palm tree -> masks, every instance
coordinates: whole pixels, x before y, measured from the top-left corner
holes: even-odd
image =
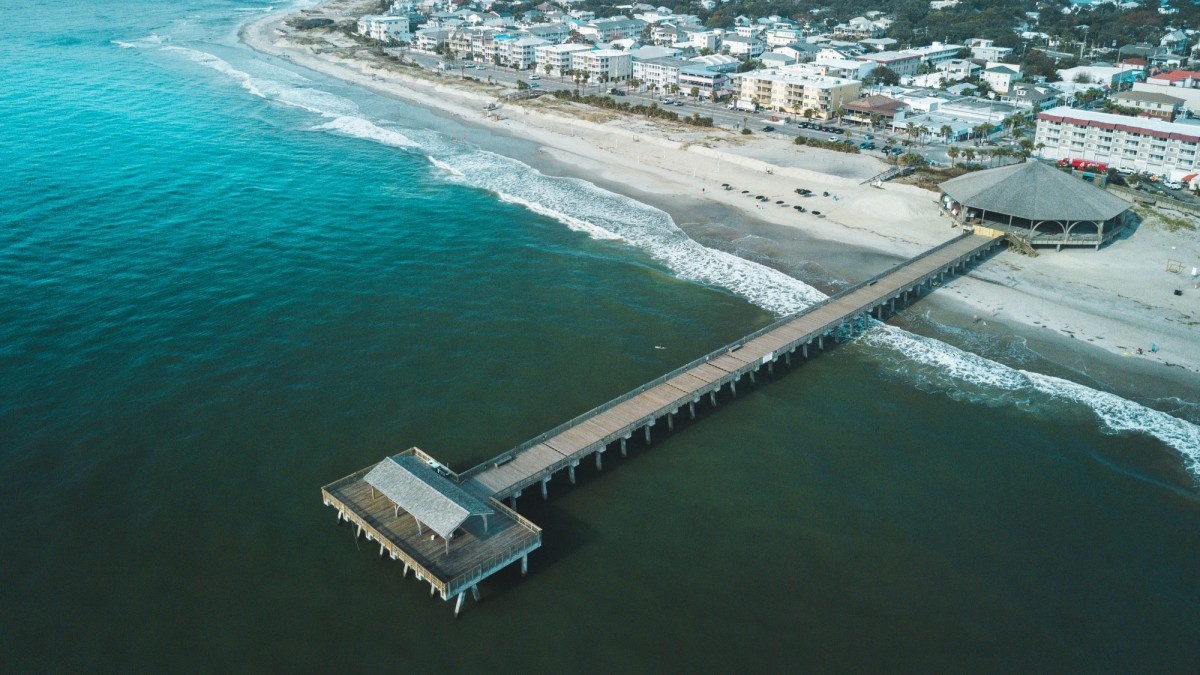
[[[973,162],[976,156],[975,150],[971,148],[967,148],[962,151],[963,158],[967,162]]]
[[[953,166],[957,157],[959,156],[960,152],[959,148],[956,146],[952,146],[947,149],[947,154],[951,160],[951,165]]]
[[[941,127],[940,132],[944,140],[948,141],[949,137],[953,131],[952,126],[946,124]]]

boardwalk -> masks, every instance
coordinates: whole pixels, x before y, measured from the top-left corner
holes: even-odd
[[[840,330],[862,326],[872,311],[882,318],[884,311],[894,311],[896,300],[906,301],[910,294],[939,283],[945,275],[959,269],[1000,243],[991,237],[965,234],[803,311],[782,320],[595,409],[462,474],[468,488],[478,494],[512,499],[528,487],[539,483],[543,494],[552,475],[566,468],[573,482],[575,467],[588,456],[594,454],[598,467],[609,444],[616,442],[625,450],[625,442],[640,430],[649,442],[652,427],[665,417],[668,428],[673,428],[674,416],[685,406],[694,418],[696,404],[707,395],[715,405],[717,392],[727,385],[734,390],[744,375],[754,379],[757,371],[782,359],[788,362],[797,350],[807,358],[809,347],[824,348],[826,340],[834,338]]]
[[[404,562],[406,575],[410,568],[445,600],[456,598],[456,616],[468,590],[478,599],[478,582],[519,559],[525,572],[528,553],[541,545],[541,529],[499,502],[507,497],[514,508],[522,491],[537,484],[545,499],[551,477],[565,469],[574,484],[576,467],[590,456],[601,469],[603,453],[615,442],[624,455],[627,441],[640,431],[650,443],[653,427],[665,419],[667,430],[673,429],[675,417],[685,407],[692,418],[705,396],[716,406],[718,391],[727,386],[736,394],[737,383],[745,376],[752,381],[763,367],[771,371],[779,360],[790,363],[795,352],[807,359],[810,349],[824,349],[826,342],[866,328],[872,314],[881,319],[914,294],[937,287],[948,274],[956,273],[1003,243],[1002,239],[966,233],[790,317],[781,320],[579,416],[458,476],[416,448],[404,452],[437,469],[440,475],[494,508],[496,526],[463,526],[440,541],[403,509],[404,505],[377,494],[364,478],[373,467],[368,467],[322,488],[324,502],[338,510],[338,519],[349,521],[393,558]]]

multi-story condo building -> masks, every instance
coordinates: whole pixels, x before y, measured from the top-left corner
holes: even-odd
[[[697,97],[716,100],[729,94],[729,80],[727,75],[719,70],[700,65],[693,64],[679,69],[679,83],[681,90],[690,95],[694,92]]]
[[[549,65],[549,74],[561,75],[572,68],[571,54],[585,51],[590,51],[594,49],[593,45],[575,44],[552,44],[535,47],[535,60],[539,70],[546,70],[546,66]]]
[[[805,36],[803,30],[792,28],[787,29],[773,29],[765,31],[766,43],[769,48],[783,47],[802,40]]]
[[[1200,144],[1200,127],[1158,120],[1081,110],[1060,106],[1038,113],[1035,141],[1039,148],[1038,156],[1048,159],[1081,159],[1104,163],[1112,167],[1176,178],[1198,171],[1197,149]]]
[[[638,37],[647,23],[643,20],[620,17],[605,19],[598,19],[577,27],[579,33],[586,36],[594,36],[598,41],[609,42],[620,39],[629,39]]]
[[[1115,104],[1138,110],[1139,116],[1158,118],[1169,122],[1174,121],[1182,106],[1185,102],[1183,98],[1158,93],[1131,91],[1114,94],[1110,98]]]
[[[359,34],[365,35],[373,39],[385,42],[407,42],[411,40],[410,23],[408,16],[398,15],[364,15],[357,21],[357,27]]]
[[[418,30],[413,36],[412,44],[415,51],[430,53],[435,53],[439,47],[445,43],[450,35],[451,31],[447,29],[435,28]]]
[[[984,61],[1002,61],[1013,53],[1013,48],[999,47],[995,46],[993,40],[977,38],[968,40],[968,45],[971,51],[971,58],[978,59]]]
[[[901,77],[911,77],[917,73],[921,65],[922,56],[918,54],[905,52],[886,52],[879,52],[867,53],[853,57],[859,60],[875,62],[878,66],[885,66]]]
[[[617,81],[627,79],[632,76],[632,56],[624,51],[612,49],[603,49],[599,50],[581,51],[571,52],[571,69],[587,73],[591,82]]]
[[[859,97],[861,90],[861,81],[844,78],[821,76],[792,71],[771,69],[752,71],[734,76],[739,99],[755,102],[759,105],[780,112],[801,114],[810,109],[812,117],[829,118],[846,103]]]
[[[660,91],[666,91],[673,85],[680,85],[680,69],[692,65],[688,60],[674,57],[662,57],[664,58],[636,59],[632,62],[632,77],[640,81],[647,86]]]
[[[501,65],[521,70],[529,69],[536,64],[536,48],[548,44],[546,40],[530,36],[502,34],[494,37],[493,44],[494,52]]]
[[[756,38],[737,35],[727,35],[723,37],[721,44],[723,50],[727,51],[730,55],[739,57],[744,59],[749,58],[756,58],[762,54],[765,50],[765,44]]]
[[[497,27],[476,27],[458,28],[451,33],[446,42],[448,48],[455,54],[460,57],[489,58],[494,52],[493,44],[494,36],[501,31]]]
[[[530,25],[523,28],[522,32],[531,36],[539,38],[552,43],[559,43],[565,40],[569,37],[570,27],[562,23],[554,22],[556,23],[545,23]]]
[[[1193,111],[1200,110],[1200,72],[1176,70],[1147,77],[1146,82],[1136,82],[1132,85],[1134,91],[1162,94],[1183,99],[1182,109]]]
[[[934,66],[955,59],[960,51],[965,47],[963,45],[947,44],[935,41],[931,45],[922,47],[916,47],[905,50],[902,53],[918,55],[922,63]]]

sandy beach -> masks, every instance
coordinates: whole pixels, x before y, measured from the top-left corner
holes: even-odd
[[[817,249],[822,272],[805,280],[834,291],[838,282],[853,282],[958,234],[937,207],[937,194],[914,186],[892,183],[877,187],[861,183],[887,167],[874,158],[795,146],[787,141],[643,120],[567,104],[550,97],[501,105],[491,118],[481,108],[498,99],[499,87],[424,74],[376,59],[347,37],[329,32],[295,31],[284,22],[291,15],[275,12],[244,26],[241,39],[255,50],[288,59],[297,65],[540,145],[540,170],[578,176],[665,209],[694,238],[795,274],[800,264],[789,257],[797,241],[804,241],[807,261]],[[1102,250],[1043,251],[1036,259],[1005,251],[930,298],[941,322],[994,336],[1025,340],[1034,352],[1108,390],[1145,399],[1173,397],[1196,399],[1195,375],[1200,372],[1200,286],[1190,273],[1200,262],[1200,237],[1193,231],[1170,232],[1165,223],[1149,215],[1135,229]],[[361,14],[360,1],[333,0],[305,13],[340,20]],[[897,324],[920,333],[924,324],[900,317]],[[818,195],[799,202],[796,187],[811,188]],[[821,217],[791,209],[796,203],[821,212]],[[1182,272],[1167,272],[1168,259],[1181,262]]]

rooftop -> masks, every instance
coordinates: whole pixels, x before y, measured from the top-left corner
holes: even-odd
[[[1181,105],[1185,102],[1184,99],[1164,94],[1150,92],[1134,91],[1116,93],[1111,98],[1124,101],[1152,103],[1158,103],[1168,105]]]
[[[954,200],[968,207],[994,213],[1007,214],[1032,221],[1108,221],[1132,207],[1130,203],[1100,188],[1041,162],[1025,162],[967,174],[940,184],[940,188]]]
[[[1114,129],[1144,134],[1161,138],[1173,138],[1195,143],[1200,141],[1200,128],[1192,125],[1170,122],[1159,119],[1127,116],[1072,108],[1065,106],[1058,106],[1038,114],[1037,119],[1055,122],[1066,122],[1081,126],[1091,126]]]
[[[491,515],[494,509],[436,472],[427,464],[411,455],[387,457],[364,476],[364,481],[393,502],[398,508],[402,509],[446,539],[451,538],[454,532],[471,515]]]

